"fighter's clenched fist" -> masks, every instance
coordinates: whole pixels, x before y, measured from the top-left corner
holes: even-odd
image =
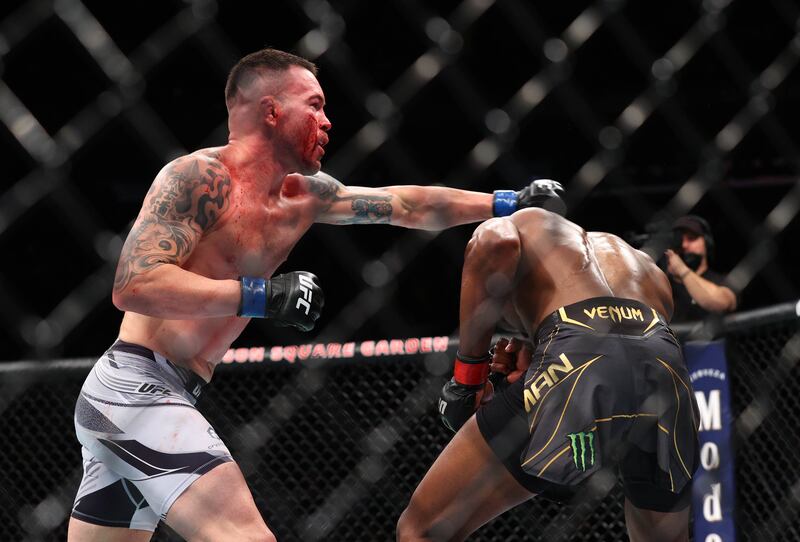
[[[533,350],[531,343],[515,338],[510,339],[500,338],[491,351],[492,355],[489,380],[493,385],[495,391],[500,391],[524,376],[531,362]],[[492,398],[484,396],[483,403]]]
[[[304,331],[310,331],[319,317],[324,303],[324,296],[317,277],[313,273],[302,271],[296,271],[279,275],[268,280],[242,276],[242,298],[240,312],[240,316],[269,318],[281,325],[292,326]]]

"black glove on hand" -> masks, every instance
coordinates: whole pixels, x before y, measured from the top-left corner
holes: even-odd
[[[304,331],[309,331],[313,329],[315,322],[319,317],[324,303],[324,296],[317,277],[309,272],[296,271],[276,276],[266,281],[266,305],[265,316],[273,320],[280,325],[292,326]]]
[[[482,385],[467,385],[457,383],[453,378],[445,384],[441,392],[438,404],[438,408],[441,420],[444,426],[456,433],[476,410],[477,406],[476,393],[485,387]]]
[[[564,192],[562,185],[556,181],[548,179],[537,179],[531,182],[529,186],[518,192],[518,209],[533,207],[543,208],[562,216],[566,215],[566,206],[563,200],[559,194]]]
[[[549,179],[536,179],[521,191],[505,190],[498,190],[494,192],[493,203],[493,216],[508,216],[521,209],[532,207],[543,208],[562,216],[566,215],[566,206],[558,192],[565,192],[560,183]]]

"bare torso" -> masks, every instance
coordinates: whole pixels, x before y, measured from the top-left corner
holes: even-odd
[[[668,319],[672,316],[672,291],[667,277],[647,255],[633,248],[615,235],[599,232],[587,232],[575,224],[557,215],[536,209],[517,212],[510,218],[519,232],[521,243],[521,256],[517,274],[517,283],[503,317],[516,328],[534,337],[537,326],[548,315],[560,307],[589,298],[607,296],[637,300],[654,308]]]
[[[225,167],[230,177],[229,204],[213,226],[203,234],[193,251],[181,267],[196,274],[213,279],[236,279],[241,276],[270,277],[315,220],[318,200],[312,197],[302,175],[288,175],[278,190],[253,191],[254,182],[227,165],[226,146],[216,149],[205,149],[192,154],[217,161]],[[120,339],[145,346],[163,355],[174,363],[192,370],[209,380],[214,367],[250,320],[236,316],[179,320],[158,318],[129,311],[125,313],[120,330]]]

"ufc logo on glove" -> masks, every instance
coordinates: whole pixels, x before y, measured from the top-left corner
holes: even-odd
[[[301,297],[297,298],[296,308],[306,307],[304,313],[308,316],[311,305],[310,304],[312,297],[312,293],[313,283],[311,278],[307,275],[300,274],[298,277],[300,283]]]
[[[310,331],[319,317],[324,303],[324,295],[314,274],[303,271],[294,271],[267,279],[260,277],[241,277],[241,301],[239,315],[245,317],[271,318],[277,325],[293,326],[303,331]],[[292,299],[296,300],[292,308]]]

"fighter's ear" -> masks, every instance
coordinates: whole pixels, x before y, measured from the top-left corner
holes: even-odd
[[[281,113],[280,104],[276,97],[271,95],[266,95],[261,98],[259,102],[263,120],[269,125],[274,127],[277,122],[277,120]]]

